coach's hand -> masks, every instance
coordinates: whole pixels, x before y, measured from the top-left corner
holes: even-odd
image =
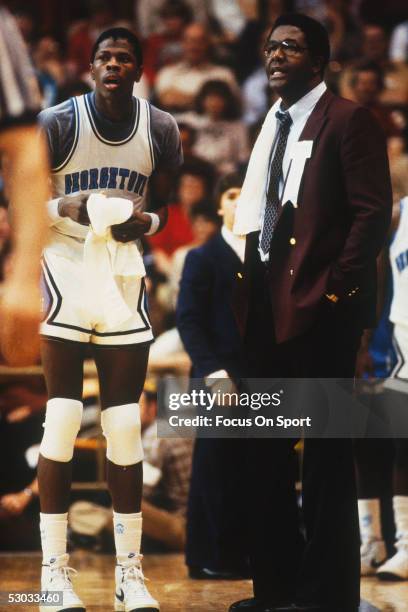
[[[135,211],[131,219],[123,223],[111,226],[111,232],[114,239],[120,242],[124,242],[124,243],[135,240],[149,231],[151,224],[151,218],[148,214],[137,211]]]
[[[83,225],[89,225],[90,222],[87,210],[87,201],[89,196],[81,193],[80,195],[71,197],[62,197],[58,204],[58,212],[61,217],[68,217],[74,221]]]

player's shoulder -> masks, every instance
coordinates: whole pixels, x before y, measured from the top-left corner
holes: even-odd
[[[62,122],[65,123],[74,117],[75,114],[74,99],[70,98],[57,105],[44,109],[39,113],[38,118],[40,124],[45,128]]]
[[[178,130],[177,123],[174,117],[169,113],[151,104],[150,105],[151,121],[153,129],[157,128],[159,130],[169,131]]]

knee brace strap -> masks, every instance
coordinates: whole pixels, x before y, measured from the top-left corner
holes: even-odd
[[[101,418],[102,429],[107,441],[107,458],[116,465],[125,466],[136,464],[143,459],[143,450],[141,440],[141,425],[139,404],[135,403],[125,405],[115,406],[102,411]]]
[[[43,425],[44,429],[44,433],[40,448],[40,452],[43,457],[56,461],[64,462],[68,462],[72,459],[75,441],[81,424],[83,405],[80,401],[71,399],[61,398],[53,398],[47,402],[46,417]]]

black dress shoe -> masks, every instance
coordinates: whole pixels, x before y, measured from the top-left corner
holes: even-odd
[[[250,577],[247,571],[243,570],[232,570],[218,571],[207,568],[193,566],[188,567],[189,576],[190,578],[200,580],[240,580],[247,579]]]
[[[290,603],[281,605],[279,604],[276,605],[262,602],[254,598],[237,601],[229,607],[229,612],[292,612],[297,609],[292,607],[294,606]]]

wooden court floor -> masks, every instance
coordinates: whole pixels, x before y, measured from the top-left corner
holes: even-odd
[[[230,603],[238,599],[251,596],[251,583],[247,581],[232,582],[222,581],[195,581],[188,579],[182,555],[147,556],[144,561],[144,569],[146,576],[150,578],[149,588],[154,596],[161,602],[161,612],[226,612]],[[99,555],[83,551],[77,551],[71,555],[70,564],[79,571],[75,584],[78,592],[84,601],[89,612],[110,612],[114,609],[112,605],[114,560],[113,556]],[[0,591],[23,591],[36,590],[39,579],[41,558],[39,554],[28,553],[0,554]],[[408,583],[381,583],[372,578],[362,580],[362,597],[370,602],[383,612],[408,612]],[[38,609],[29,605],[13,606],[0,606],[0,612],[22,612]]]

